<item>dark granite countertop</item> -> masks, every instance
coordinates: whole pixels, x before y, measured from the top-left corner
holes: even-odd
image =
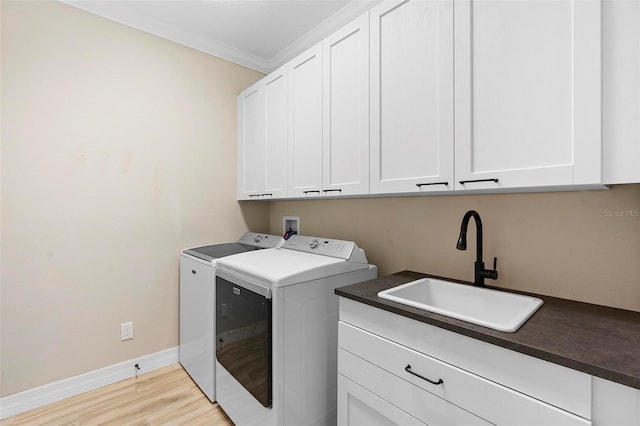
[[[408,271],[398,273],[336,289],[335,293],[340,296],[454,332],[532,356],[631,387],[640,389],[640,313],[636,312],[522,292],[513,292],[540,297],[545,303],[517,332],[511,333],[502,332],[379,298],[377,292],[424,277],[443,278],[430,275]],[[471,284],[466,282],[444,278],[450,281]]]

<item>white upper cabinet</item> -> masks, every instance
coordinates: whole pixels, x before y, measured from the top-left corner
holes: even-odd
[[[383,2],[370,10],[371,49],[370,116],[371,193],[383,193],[424,192],[453,190],[453,184],[453,0],[431,1],[408,0]]]
[[[239,201],[245,199],[259,198],[264,188],[264,132],[264,91],[260,89],[262,83],[258,82],[241,93],[238,97],[238,197]]]
[[[640,182],[640,1],[608,0],[603,3],[602,35],[603,109],[603,183],[608,184],[636,183]]]
[[[322,194],[322,146],[323,140],[322,107],[323,96],[322,81],[322,42],[288,63],[289,83],[289,108],[288,195],[292,197],[311,196],[317,196]]]
[[[287,196],[287,169],[285,160],[288,152],[288,84],[287,66],[285,66],[272,73],[264,79],[265,117],[265,163],[264,186],[264,197],[281,198]]]
[[[527,191],[601,187],[605,184],[640,182],[639,116],[640,70],[640,7],[637,2],[588,0],[390,0],[381,3],[240,94],[238,101],[239,144],[238,199],[291,198],[385,194],[516,190]]]
[[[601,2],[596,0],[525,0],[521,1],[461,0],[455,2],[455,155],[456,189],[516,188],[600,184],[602,180],[601,153]]]
[[[286,196],[287,182],[287,169],[283,161],[287,154],[288,131],[287,110],[287,68],[283,66],[241,93],[238,98],[238,199],[260,199]]]
[[[369,190],[369,25],[368,14],[364,14],[323,41],[323,88],[324,92],[323,103],[323,184],[322,195],[354,195],[367,194]]]

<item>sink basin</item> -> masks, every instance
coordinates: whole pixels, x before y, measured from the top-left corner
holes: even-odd
[[[492,289],[476,287],[432,278],[423,278],[378,293],[378,297],[399,303],[458,319],[504,332],[515,332],[532,316],[543,303],[542,299]]]

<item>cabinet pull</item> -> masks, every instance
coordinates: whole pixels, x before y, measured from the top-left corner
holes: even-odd
[[[448,182],[435,182],[433,183],[419,183],[415,185],[419,188],[420,188],[423,186],[440,185],[448,186]]]
[[[305,194],[312,193],[316,193],[320,194],[320,191],[318,190],[309,190],[305,191],[301,191]]]
[[[251,198],[252,197],[260,197],[260,194],[249,194],[248,196]]]
[[[194,270],[190,271],[193,273],[191,274],[196,274],[196,271]]]
[[[491,178],[489,179],[485,179],[467,180],[463,180],[458,182],[462,185],[463,185],[467,183],[488,182],[493,182],[498,183],[500,179],[496,178]]]
[[[323,190],[324,193],[331,192],[340,192],[343,190],[339,189],[326,189],[328,190]]]
[[[261,196],[272,196],[272,193],[263,193],[261,194],[259,195]]]
[[[430,383],[435,385],[439,385],[444,383],[442,379],[437,380],[439,381],[434,381],[419,374],[411,370],[411,365],[408,364],[405,368],[405,371],[426,381]]]

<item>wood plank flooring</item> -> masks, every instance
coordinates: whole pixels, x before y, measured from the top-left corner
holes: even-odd
[[[21,414],[0,421],[0,426],[19,425],[53,425],[58,426],[103,425],[132,426],[183,425],[232,426],[234,425],[217,404],[211,404],[178,363],[134,378],[129,379]]]

